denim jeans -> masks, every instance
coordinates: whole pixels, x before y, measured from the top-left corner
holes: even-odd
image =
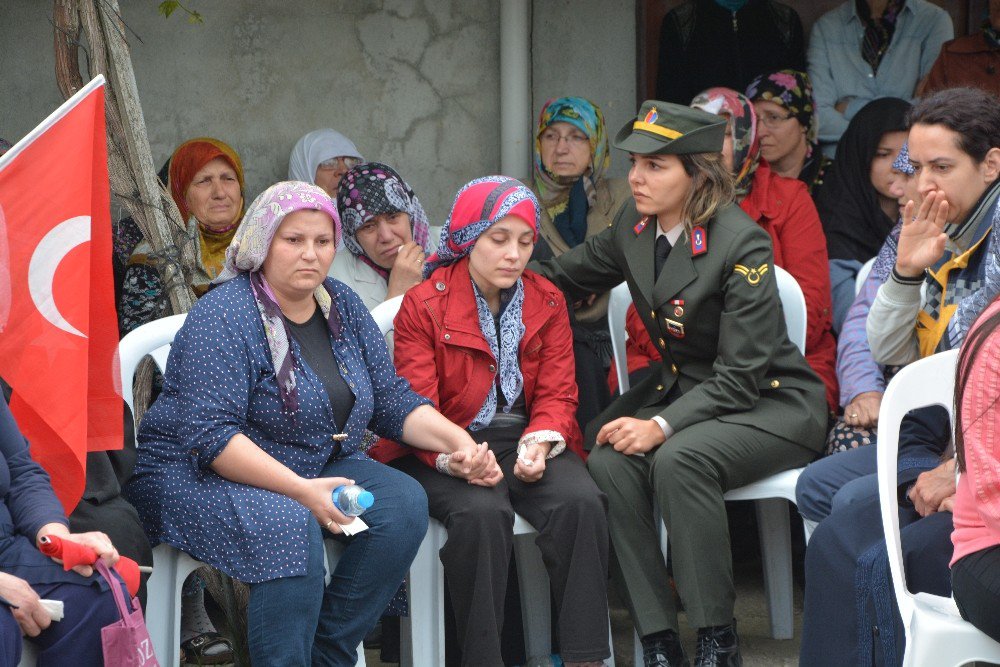
[[[375,624],[402,581],[426,532],[428,519],[426,494],[418,483],[403,473],[369,459],[341,459],[331,461],[323,472],[323,476],[340,476],[352,479],[375,495],[375,503],[362,517],[369,529],[351,538],[339,537],[345,546],[328,585],[324,586],[323,532],[315,519],[311,518],[307,572],[304,576],[280,578],[251,585],[248,618],[249,647],[254,665],[282,666],[327,665],[347,666],[356,664],[358,645]]]

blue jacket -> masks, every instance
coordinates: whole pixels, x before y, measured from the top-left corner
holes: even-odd
[[[917,84],[927,75],[938,55],[943,43],[953,38],[954,28],[947,12],[925,0],[907,0],[898,17],[892,40],[875,73],[861,55],[861,45],[866,28],[857,14],[854,0],[850,0],[823,15],[812,27],[808,52],[808,71],[813,87],[816,109],[819,116],[819,140],[824,146],[824,152],[829,154],[857,111],[876,98],[896,97],[908,100],[913,98]],[[835,109],[837,102],[846,97],[853,97],[843,114]]]
[[[0,398],[0,452],[2,456],[0,463],[0,496],[4,499],[0,509],[0,571],[22,578],[32,584],[43,584],[63,582],[82,583],[87,580],[72,571],[68,572],[38,550],[35,545],[36,535],[43,526],[50,523],[59,523],[68,526],[68,522],[61,506],[52,489],[49,476],[41,466],[31,459],[28,443],[19,430],[6,402]]]
[[[304,506],[281,494],[226,480],[209,467],[235,433],[242,433],[270,455],[302,477],[317,478],[331,457],[366,458],[360,446],[366,428],[385,438],[400,439],[404,419],[415,407],[429,402],[412,391],[407,381],[397,376],[383,338],[360,298],[340,281],[326,279],[343,324],[341,338],[329,340],[341,374],[355,395],[355,404],[342,430],[349,436],[339,449],[332,436],[341,431],[334,423],[329,398],[318,376],[303,360],[297,341],[292,340],[300,409],[295,415],[285,415],[263,325],[246,273],[207,293],[193,308],[171,347],[163,390],[140,424],[137,465],[125,492],[138,511],[151,542],[172,545],[242,581],[250,583],[306,574],[309,521],[316,521]]]

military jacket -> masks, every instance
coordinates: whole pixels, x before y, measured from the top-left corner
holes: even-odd
[[[654,283],[655,218],[640,216],[631,200],[624,205],[609,228],[557,258],[531,266],[562,288],[573,299],[604,292],[625,280],[649,335],[664,359],[658,371],[619,398],[586,429],[585,446],[592,446],[599,426],[619,416],[662,417],[676,431],[712,419],[750,425],[819,452],[827,429],[824,385],[788,337],[775,280],[771,240],[766,232],[734,204],[721,209],[707,224],[681,236],[670,253],[658,279]]]

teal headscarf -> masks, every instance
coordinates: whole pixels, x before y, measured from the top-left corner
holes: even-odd
[[[603,176],[610,164],[609,144],[603,114],[598,106],[581,97],[561,97],[548,100],[542,107],[535,137],[534,164],[534,183],[544,208],[565,240],[573,247],[582,241],[586,231],[586,216],[596,197],[596,185]],[[590,166],[581,178],[568,178],[558,177],[546,169],[542,161],[540,137],[550,125],[557,122],[567,122],[583,132],[590,139],[591,155]]]

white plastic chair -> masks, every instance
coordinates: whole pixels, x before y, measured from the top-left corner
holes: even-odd
[[[441,523],[431,517],[426,535],[410,568],[408,583],[409,616],[402,619],[401,664],[405,666],[430,667],[445,665],[444,608],[444,570],[438,554],[447,541],[447,531]],[[537,531],[522,517],[516,514],[513,529],[515,554],[521,597],[521,608],[524,627],[525,652],[528,659],[551,655],[551,612],[549,579],[541,554],[534,542]],[[370,312],[384,336],[393,330],[395,317],[402,301],[402,296],[383,302]],[[609,620],[608,642],[613,651],[608,664],[614,667],[613,647]]]
[[[879,435],[877,445],[877,458],[880,504],[894,592],[904,627],[906,641],[903,664],[907,667],[944,667],[961,665],[977,661],[1000,664],[1000,645],[962,618],[953,599],[924,593],[911,594],[906,585],[899,526],[897,492],[897,466],[900,424],[904,416],[913,409],[938,404],[952,413],[956,369],[959,351],[952,350],[924,358],[905,367],[892,379],[883,396],[879,416]]]
[[[772,637],[776,639],[792,639],[794,632],[791,544],[787,501],[795,502],[795,486],[802,467],[779,473],[740,488],[728,491],[724,496],[726,500],[754,500],[757,516]],[[779,296],[790,340],[804,354],[807,328],[807,314],[804,296],[796,280],[786,271],[775,264],[774,268]],[[625,314],[632,300],[626,284],[622,283],[612,290],[608,313],[610,334],[619,383],[623,392],[629,387],[625,349]],[[641,646],[636,635],[635,647],[637,664],[641,664]],[[665,527],[660,541],[665,543],[666,535]]]
[[[162,543],[153,548],[153,572],[147,582],[146,622],[157,658],[161,665],[177,665],[180,657],[181,593],[184,582],[189,575],[204,564],[172,546]],[[140,361],[147,355],[152,357],[161,373],[165,373],[170,346],[185,320],[186,313],[159,319],[139,327],[123,337],[118,346],[121,371],[122,395],[130,411],[134,414],[133,384],[135,371]],[[326,541],[327,572],[331,571],[335,566],[341,549],[340,545]],[[365,660],[363,646],[359,645],[357,666],[365,667]],[[134,430],[138,434],[138,423]]]
[[[861,266],[856,276],[855,285],[855,294],[857,295],[861,290],[874,264],[876,257],[872,257]]]

